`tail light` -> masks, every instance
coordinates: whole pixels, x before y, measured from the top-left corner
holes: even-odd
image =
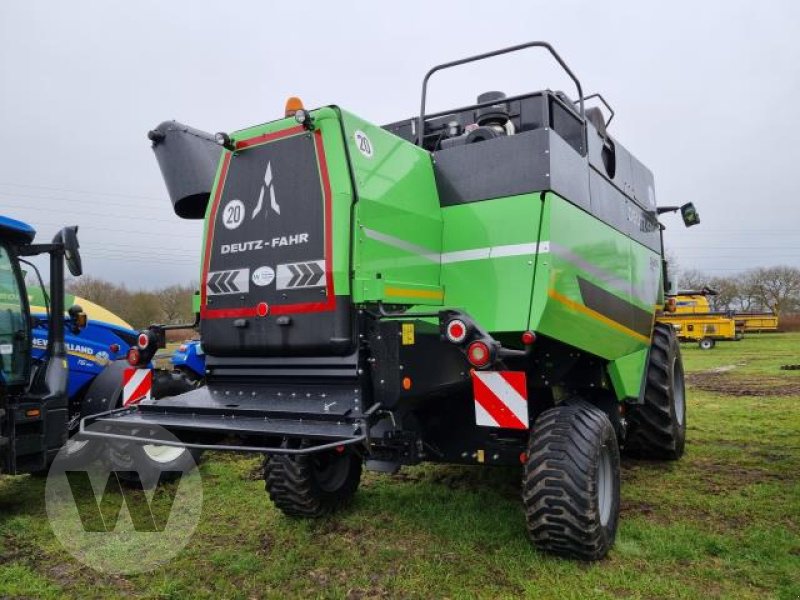
[[[664,307],[666,312],[676,312],[677,308],[677,303],[675,298],[668,298],[665,303],[665,307]]]
[[[470,364],[477,368],[482,368],[489,364],[491,360],[491,351],[488,345],[481,341],[475,341],[470,343],[467,349],[467,358]]]
[[[112,343],[109,347],[109,351],[113,354],[119,353],[120,349],[120,345],[115,343]]]
[[[149,344],[150,339],[147,333],[143,332],[139,334],[137,342],[140,349],[146,349]]]
[[[536,340],[536,334],[532,331],[526,331],[522,333],[521,340],[524,345],[532,345]]]
[[[466,339],[467,333],[467,326],[465,322],[460,319],[453,319],[446,324],[446,335],[449,341],[453,343],[461,343]]]
[[[128,351],[127,356],[127,360],[131,366],[138,366],[140,362],[141,356],[139,349],[135,347],[131,347]]]

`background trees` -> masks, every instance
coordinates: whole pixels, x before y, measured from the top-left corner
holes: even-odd
[[[792,320],[783,318],[800,314],[800,269],[788,266],[775,266],[758,268],[724,276],[714,276],[697,269],[680,270],[677,279],[678,290],[699,290],[707,286],[718,292],[716,296],[710,297],[713,309],[719,311],[773,311],[788,323]],[[142,328],[154,323],[188,323],[193,322],[192,301],[197,285],[173,285],[154,290],[130,290],[123,286],[85,275],[68,283],[68,291],[105,307],[127,321],[135,328]]]
[[[132,291],[121,285],[85,275],[68,282],[67,291],[98,304],[113,312],[136,328],[143,328],[155,323],[163,324],[190,323],[195,319],[192,310],[192,298],[197,285],[174,285],[152,291],[142,290]]]
[[[695,269],[681,271],[678,280],[678,289],[683,290],[699,290],[706,285],[719,293],[710,298],[714,310],[731,310],[743,312],[752,311],[771,311],[782,317],[800,313],[800,269],[788,266],[776,266],[753,269],[728,276],[711,276]]]

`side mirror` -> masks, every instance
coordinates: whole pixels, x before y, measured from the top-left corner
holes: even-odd
[[[79,251],[79,244],[77,236],[78,226],[70,226],[62,229],[56,237],[64,246],[65,260],[70,273],[76,277],[82,275],[82,263]]]
[[[696,225],[700,223],[699,215],[694,206],[693,203],[690,202],[685,204],[680,207],[681,215],[684,223],[686,227],[690,227]]]
[[[88,323],[88,318],[81,306],[76,304],[70,307],[68,311],[69,316],[72,322],[72,329],[74,333],[78,333],[82,329],[86,327]]]

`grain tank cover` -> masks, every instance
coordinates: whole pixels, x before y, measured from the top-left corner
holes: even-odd
[[[165,121],[148,133],[148,137],[153,143],[152,147],[157,159],[172,202],[175,213],[181,218],[192,219],[203,219],[217,169],[222,149],[216,142],[212,134],[193,128],[175,121]]]

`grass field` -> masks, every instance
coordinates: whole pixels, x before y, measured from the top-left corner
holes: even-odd
[[[265,496],[256,458],[227,455],[211,455],[203,462],[204,516],[190,544],[171,562],[152,573],[122,577],[97,574],[69,557],[51,532],[43,501],[44,480],[25,477],[0,479],[0,597],[194,597],[227,598],[290,597],[379,598],[411,597],[456,598],[800,598],[800,371],[781,371],[779,365],[800,362],[800,333],[751,336],[740,342],[722,343],[706,353],[691,345],[682,348],[690,382],[687,453],[679,463],[623,462],[622,515],[616,546],[605,561],[589,565],[539,554],[526,541],[520,503],[518,470],[427,466],[406,469],[394,477],[367,474],[353,507],[337,517],[315,522],[289,520],[276,511]]]

